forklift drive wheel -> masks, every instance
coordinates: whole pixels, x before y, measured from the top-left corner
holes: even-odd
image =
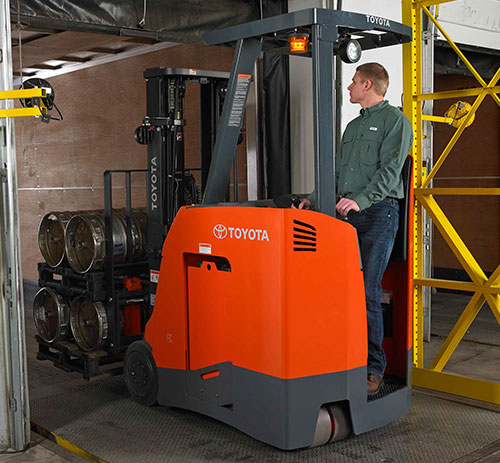
[[[314,438],[311,447],[314,447],[326,444],[330,442],[339,441],[344,439],[349,435],[351,428],[346,414],[339,405],[331,404],[321,406],[319,413]]]
[[[124,368],[125,378],[128,390],[133,399],[139,403],[147,406],[151,406],[157,403],[158,388],[159,386],[157,369],[152,354],[151,347],[143,340],[132,343],[127,349],[124,362]]]

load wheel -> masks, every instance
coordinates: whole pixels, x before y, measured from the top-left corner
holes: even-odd
[[[125,379],[129,393],[134,400],[146,406],[151,406],[157,403],[157,398],[159,385],[157,368],[153,357],[151,348],[145,341],[141,340],[131,344],[127,349],[124,361],[124,367]]]
[[[339,441],[345,439],[350,434],[351,430],[350,422],[346,413],[341,406],[334,404],[328,404],[321,407],[319,413],[314,438],[311,447],[314,447],[326,444],[330,442]]]

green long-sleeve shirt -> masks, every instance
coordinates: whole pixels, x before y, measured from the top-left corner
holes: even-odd
[[[387,197],[400,198],[404,196],[401,172],[403,165],[410,150],[413,137],[411,123],[399,109],[390,105],[386,100],[371,107],[361,110],[360,116],[349,123],[345,130],[340,148],[335,156],[337,195],[354,200],[359,206],[361,210],[365,209]],[[314,200],[313,194],[310,199]]]

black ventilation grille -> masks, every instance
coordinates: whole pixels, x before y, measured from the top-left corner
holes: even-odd
[[[294,246],[293,250],[299,252],[316,252],[316,228],[313,226],[302,221],[294,220],[293,237],[294,241],[293,242]]]

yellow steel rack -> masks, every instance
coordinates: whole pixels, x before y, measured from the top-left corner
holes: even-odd
[[[452,150],[470,120],[484,99],[490,95],[500,107],[500,88],[497,84],[500,78],[500,67],[487,84],[449,36],[428,7],[455,0],[402,0],[403,22],[413,28],[413,41],[403,46],[404,80],[403,88],[405,113],[412,123],[415,136],[412,151],[414,161],[414,191],[415,195],[414,234],[414,319],[413,340],[414,352],[413,385],[496,404],[500,404],[500,383],[476,379],[443,372],[443,369],[482,307],[485,300],[500,325],[500,264],[489,279],[433,197],[437,195],[500,195],[500,188],[431,188],[430,183]],[[422,15],[427,16],[441,33],[480,84],[479,88],[423,94],[421,82],[422,68]],[[429,367],[424,369],[423,354],[423,314],[422,293],[425,286],[474,292],[471,299]],[[450,122],[444,118],[423,115],[421,101],[452,98],[462,98],[467,96],[476,96],[471,109],[464,118],[429,173],[423,168],[422,155],[422,121]],[[436,227],[471,279],[467,282],[424,278],[422,261],[423,243],[422,222],[424,210],[428,213]]]

